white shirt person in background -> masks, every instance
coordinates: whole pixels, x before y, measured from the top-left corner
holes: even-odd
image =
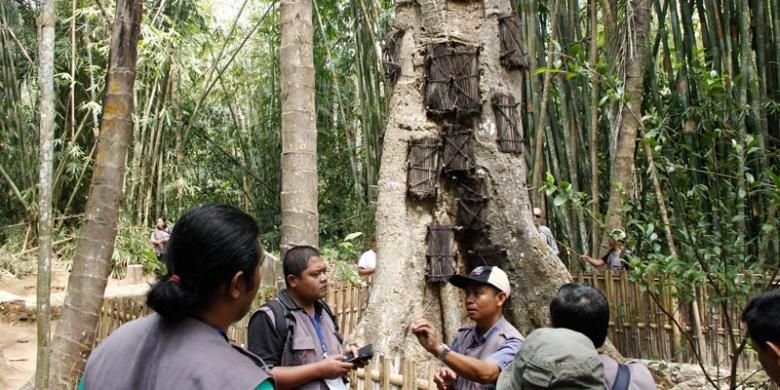
[[[361,277],[366,277],[370,276],[374,274],[376,269],[376,238],[372,236],[370,243],[370,249],[363,253],[360,257],[358,263],[358,272]]]
[[[533,208],[533,218],[534,224],[542,235],[545,240],[547,244],[553,251],[556,256],[558,256],[560,252],[556,242],[551,231],[547,226],[541,225],[542,217],[542,210],[539,208]]]

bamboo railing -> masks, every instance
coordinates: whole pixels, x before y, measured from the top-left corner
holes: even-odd
[[[631,281],[627,273],[617,272],[576,273],[573,280],[591,285],[605,293],[610,305],[609,340],[626,357],[686,363],[694,362],[694,356],[687,342],[688,338],[684,333],[681,350],[673,350],[673,323],[649,294],[642,290],[639,284]],[[680,305],[682,323],[690,337],[699,348],[707,365],[725,368],[733,350],[728,339],[728,333],[721,307],[709,302],[705,291],[699,297],[698,302],[704,341],[696,340],[695,333],[690,331],[692,326],[690,305]],[[348,335],[354,330],[367,306],[369,286],[362,286],[346,282],[336,282],[331,284],[326,300],[331,305],[342,333]],[[122,324],[150,313],[141,297],[107,299],[104,303],[97,331],[96,343],[101,341]],[[396,386],[405,380],[404,372],[427,372],[425,368],[416,367],[413,371],[410,363],[395,359],[376,358],[371,369],[370,382],[384,385],[386,380],[390,380],[390,384]],[[246,328],[253,308],[248,315],[229,329],[227,337],[237,344],[246,346]],[[731,318],[735,327],[734,336],[740,341],[743,331],[739,316],[742,304],[732,304]],[[743,369],[755,369],[759,366],[754,353],[746,352],[741,356],[739,367]],[[275,289],[265,288],[255,304],[255,308],[275,294]],[[672,301],[668,294],[661,294],[660,301],[666,311],[672,313]],[[359,370],[352,374],[356,383],[364,383],[366,378],[365,370]],[[417,383],[419,389],[427,389],[428,383],[425,378],[418,378],[405,384]],[[385,377],[387,372],[393,373],[390,377]]]
[[[692,313],[692,304],[681,304],[676,307],[669,291],[664,289],[654,297],[638,283],[631,281],[629,272],[605,272],[581,273],[572,275],[575,281],[593,286],[604,293],[610,305],[609,341],[625,356],[640,359],[662,360],[684,363],[695,363],[695,355],[692,348],[697,347],[706,366],[726,368],[730,363],[730,357],[734,350],[731,344],[724,309],[709,298],[711,293],[704,288],[700,290],[696,302],[700,315],[701,329],[704,340],[698,340],[694,330],[695,322]],[[727,314],[731,320],[732,334],[738,345],[741,341],[745,331],[739,317],[745,302],[729,302]],[[683,328],[681,339],[681,348],[675,350],[674,329],[675,325],[669,315],[676,311],[679,313],[679,321]],[[754,353],[744,352],[739,360],[739,367],[743,369],[757,368],[759,364]],[[659,286],[664,284],[662,280],[656,280]]]
[[[367,284],[361,285],[340,281],[330,285],[326,299],[336,317],[340,331],[344,334],[349,334],[354,330],[367,305],[369,289]],[[104,339],[112,332],[125,323],[150,314],[150,310],[145,304],[145,297],[127,297],[106,299],[102,308],[97,330],[95,345]],[[260,291],[253,307],[245,317],[230,328],[227,333],[229,339],[239,345],[246,346],[246,332],[249,319],[256,309],[268,299],[276,295],[276,290],[272,288],[265,288]]]

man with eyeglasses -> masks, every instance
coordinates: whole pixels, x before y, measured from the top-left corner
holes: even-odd
[[[556,242],[551,231],[547,226],[541,225],[542,215],[542,210],[539,208],[533,208],[533,217],[534,224],[545,240],[547,244],[553,251],[556,256],[558,256],[560,252]]]

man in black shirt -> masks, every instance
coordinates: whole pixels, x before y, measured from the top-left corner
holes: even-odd
[[[342,345],[342,338],[338,331],[335,319],[328,305],[323,299],[327,295],[328,282],[326,267],[317,249],[309,246],[298,246],[288,250],[283,259],[283,269],[287,289],[280,291],[278,296],[261,307],[251,318],[248,328],[248,349],[260,357],[270,368],[279,389],[292,388],[308,390],[331,389],[346,389],[343,377],[353,368],[353,364],[345,362]],[[357,355],[357,350],[350,346],[349,351]]]

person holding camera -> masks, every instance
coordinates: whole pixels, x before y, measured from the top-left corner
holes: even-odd
[[[454,275],[448,282],[466,291],[465,305],[468,316],[476,324],[460,328],[453,341],[449,346],[441,342],[433,325],[425,319],[419,320],[412,324],[410,329],[417,337],[421,345],[429,352],[436,356],[445,365],[438,369],[434,379],[439,389],[474,390],[487,388],[483,385],[494,385],[502,370],[512,362],[521,346],[523,338],[519,331],[503,317],[503,307],[506,303],[510,293],[510,284],[504,271],[494,266],[482,266],[474,269],[468,276]]]
[[[252,315],[248,327],[248,349],[260,357],[270,368],[278,389],[302,389],[307,390],[334,389],[346,389],[345,377],[350,370],[362,364],[347,362],[344,349],[358,357],[358,350],[353,345],[342,349],[342,337],[339,333],[336,319],[328,304],[323,299],[327,293],[328,286],[327,267],[318,250],[310,246],[296,246],[286,252],[283,259],[283,271],[287,288],[280,291],[277,297],[270,300]]]

